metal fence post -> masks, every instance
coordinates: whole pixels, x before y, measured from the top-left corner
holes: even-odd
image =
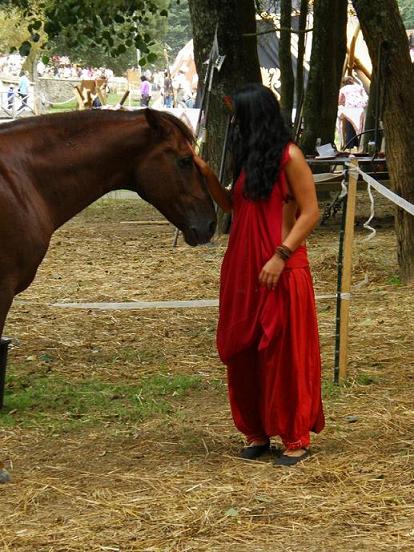
[[[7,362],[8,351],[8,347],[11,341],[12,340],[3,336],[0,340],[0,410],[4,404],[4,398],[5,382]]]

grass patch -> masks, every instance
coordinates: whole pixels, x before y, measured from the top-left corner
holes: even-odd
[[[62,112],[73,111],[78,109],[78,103],[73,93],[74,98],[73,101],[62,104],[58,102],[50,105],[48,109],[48,113],[55,113]],[[110,93],[107,97],[106,101],[106,105],[116,106],[122,98],[123,94]],[[131,100],[131,107],[139,107],[139,100],[135,98]],[[125,105],[129,105],[129,101],[127,101]]]
[[[0,413],[0,426],[40,427],[54,432],[65,431],[79,427],[98,425],[105,423],[133,423],[159,413],[167,414],[173,411],[175,399],[183,395],[191,389],[200,388],[203,382],[199,376],[187,375],[165,375],[161,374],[143,378],[139,385],[105,383],[96,379],[69,382],[57,376],[43,376],[35,378],[31,375],[9,377],[5,398],[5,407]]]
[[[47,109],[47,113],[58,113],[77,110],[78,106],[78,104],[75,98],[74,97],[73,101],[62,104],[58,103],[49,105]]]
[[[378,377],[374,375],[367,373],[362,372],[354,377],[349,377],[347,378],[339,384],[334,383],[331,379],[322,379],[322,396],[323,400],[335,399],[335,398],[339,397],[344,389],[351,389],[354,385],[361,386],[368,386],[379,383]]]
[[[341,386],[333,382],[332,379],[328,380],[329,379],[324,379],[322,382],[322,396],[323,400],[325,400],[338,397],[340,395],[341,391]]]
[[[401,284],[401,279],[399,275],[394,275],[390,277],[389,277],[387,281],[388,284],[396,286],[400,286]]]
[[[355,378],[355,383],[358,385],[368,386],[373,384],[377,384],[378,383],[378,379],[377,377],[367,373],[359,373]]]

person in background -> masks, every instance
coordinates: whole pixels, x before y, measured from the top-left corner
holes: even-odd
[[[140,106],[143,107],[148,107],[149,105],[151,94],[151,87],[149,82],[146,76],[142,74],[141,78],[140,95]]]
[[[102,107],[102,104],[98,95],[96,93],[94,96],[93,94],[92,107],[93,108],[98,109]]]
[[[179,107],[185,107],[185,101],[184,101],[186,96],[185,94],[185,90],[182,84],[182,83],[179,82],[175,91],[176,102],[176,106]]]
[[[7,102],[8,110],[10,111],[14,110],[13,109],[15,98],[15,90],[13,85],[10,85],[7,91]]]
[[[164,91],[164,106],[168,108],[172,108],[173,107],[174,99],[174,92],[171,78],[168,71],[169,70],[165,70],[164,75],[164,81],[163,85]]]
[[[36,67],[37,73],[40,76],[38,77],[43,77],[45,74],[46,70],[46,66],[43,62],[42,60],[39,60]]]
[[[238,90],[231,98],[232,126],[233,187],[231,191],[223,188],[211,168],[194,152],[194,162],[204,177],[212,197],[223,210],[233,215],[228,247],[221,267],[219,317],[217,333],[217,345],[220,358],[227,367],[229,397],[233,419],[238,430],[245,435],[247,446],[241,451],[241,458],[255,460],[269,450],[271,437],[280,436],[285,450],[276,460],[277,465],[292,466],[310,456],[310,431],[319,432],[325,427],[321,396],[321,364],[314,294],[305,241],[319,220],[319,211],[313,176],[301,150],[292,142],[281,115],[278,102],[271,90],[260,84],[248,84]]]
[[[18,94],[21,100],[21,104],[17,110],[17,114],[21,113],[24,109],[28,108],[28,100],[30,83],[28,77],[28,73],[25,71],[21,73],[18,85]]]
[[[339,125],[339,131],[342,141],[342,149],[351,149],[355,147],[359,147],[359,136],[363,131],[365,119],[365,111],[368,101],[368,97],[361,83],[357,82],[355,78],[351,76],[346,76],[343,81],[343,85],[340,90],[339,95],[338,119]]]
[[[414,63],[414,33],[411,33],[409,36],[409,45],[410,55],[412,63]]]

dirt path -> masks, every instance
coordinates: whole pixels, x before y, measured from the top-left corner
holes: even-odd
[[[259,463],[249,463],[236,458],[243,441],[232,426],[227,402],[224,373],[214,350],[216,308],[109,312],[59,310],[44,306],[57,301],[111,301],[203,299],[216,296],[219,266],[225,243],[220,242],[209,248],[171,250],[171,230],[167,227],[145,228],[120,224],[116,221],[155,215],[146,209],[133,213],[130,202],[96,206],[59,231],[36,282],[13,308],[6,330],[16,340],[11,357],[6,411],[0,417],[0,443],[14,482],[0,487],[0,541],[5,551],[32,552],[102,551],[309,551],[410,550],[414,549],[413,458],[414,395],[413,390],[413,289],[397,284],[395,260],[388,255],[394,244],[391,230],[383,229],[375,243],[357,243],[354,284],[366,283],[356,289],[352,307],[350,381],[340,390],[331,384],[334,320],[333,302],[318,303],[324,366],[324,388],[327,429],[314,440],[312,457],[296,469],[275,468],[270,457]],[[336,228],[320,229],[310,241],[317,294],[331,293],[335,288]]]

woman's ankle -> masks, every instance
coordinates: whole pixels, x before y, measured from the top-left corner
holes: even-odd
[[[248,445],[249,446],[262,446],[269,445],[269,440],[268,438],[264,438],[262,439],[257,439],[249,440]]]
[[[285,451],[290,451],[301,450],[302,452],[308,450],[310,447],[310,437],[309,433],[302,435],[302,438],[301,438],[297,440],[293,440],[283,439],[283,443]]]
[[[308,449],[306,448],[299,448],[292,449],[286,448],[283,453],[284,456],[295,457],[299,457],[306,453]]]

